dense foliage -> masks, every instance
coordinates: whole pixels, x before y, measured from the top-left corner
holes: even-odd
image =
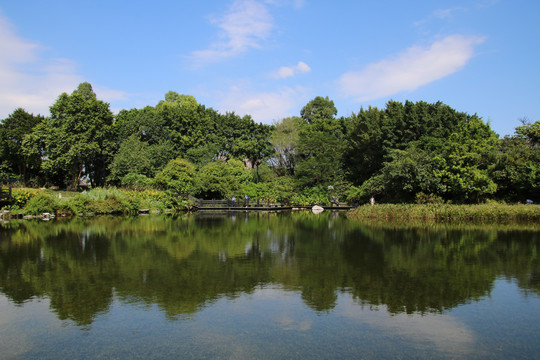
[[[194,97],[170,91],[157,105],[111,113],[108,103],[98,100],[89,83],[83,83],[70,95],[63,93],[51,107],[49,117],[31,115],[19,108],[0,123],[0,176],[27,186],[42,186],[73,190],[91,187],[116,186],[132,189],[157,189],[185,193],[204,198],[250,197],[267,201],[326,204],[339,201],[366,203],[371,197],[382,203],[444,202],[461,203],[481,203],[491,199],[510,202],[540,201],[540,121],[522,123],[513,135],[500,139],[481,118],[458,111],[442,103],[388,101],[384,109],[369,107],[347,117],[337,117],[337,108],[329,97],[315,97],[301,109],[299,116],[282,119],[272,125],[258,124],[249,116],[240,117],[234,113],[220,113],[197,102]]]

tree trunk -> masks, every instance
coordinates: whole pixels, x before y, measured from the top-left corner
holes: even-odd
[[[79,167],[79,171],[77,176],[72,185],[72,190],[76,191],[78,189],[78,185],[80,181],[80,178],[83,170],[83,166],[82,163]]]

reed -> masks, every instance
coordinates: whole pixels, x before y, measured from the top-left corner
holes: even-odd
[[[453,222],[460,221],[482,222],[529,221],[540,221],[540,205],[518,205],[496,204],[464,205],[440,204],[378,204],[376,205],[363,205],[354,210],[349,213],[349,217],[353,219],[359,219],[366,218],[370,219],[389,220],[399,219],[404,220],[420,220],[444,222],[449,221]]]

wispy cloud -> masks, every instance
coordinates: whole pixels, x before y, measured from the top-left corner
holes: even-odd
[[[294,88],[288,87],[284,87],[276,91],[264,92],[253,92],[249,90],[249,86],[243,85],[242,87],[236,86],[229,88],[226,94],[221,98],[219,106],[222,112],[233,111],[241,116],[246,115],[251,115],[256,122],[271,123],[275,120],[290,116],[294,113],[299,111],[296,107],[304,101],[306,97],[306,89],[299,87]]]
[[[210,45],[207,49],[194,51],[191,55],[192,60],[197,64],[222,61],[223,59],[239,55],[245,52],[251,48],[262,48],[261,43],[268,38],[274,26],[272,18],[266,6],[259,2],[252,0],[235,0],[227,13],[221,17],[217,18],[212,21],[220,28],[220,40]]]
[[[485,41],[485,37],[452,35],[435,42],[428,47],[423,47],[416,45],[411,47],[404,52],[393,58],[385,59],[375,63],[369,64],[362,70],[348,72],[342,75],[338,81],[338,86],[345,97],[353,97],[360,102],[383,98],[404,91],[410,91],[454,73],[462,69],[474,55],[475,46]]]
[[[457,14],[455,13],[463,12],[467,11],[467,8],[461,7],[452,7],[454,8],[437,9],[433,11],[430,15],[423,19],[414,22],[414,26],[422,26],[429,22],[434,21],[447,20],[452,18]]]
[[[10,114],[16,107],[22,107],[30,112],[48,114],[48,108],[59,94],[66,91],[75,89],[78,83],[82,81],[81,77],[76,74],[74,63],[68,59],[54,58],[46,58],[41,55],[45,49],[40,45],[17,36],[11,24],[4,16],[0,15],[0,64],[0,117],[3,118]]]
[[[279,68],[279,69],[270,75],[274,78],[280,78],[282,79],[291,77],[299,73],[306,73],[311,71],[311,68],[305,63],[301,61],[299,61],[296,65],[292,66],[284,66]]]
[[[71,59],[46,57],[46,47],[18,36],[8,20],[0,14],[0,64],[0,118],[5,118],[17,108],[21,107],[32,113],[47,115],[50,107],[62,92],[70,93],[85,79],[77,73],[76,65]],[[94,88],[99,98],[106,101],[123,99],[127,99],[127,93],[99,86]]]
[[[280,6],[288,6],[292,5],[295,9],[300,9],[304,7],[306,3],[306,0],[265,0],[265,2],[273,5]]]
[[[446,314],[389,314],[387,306],[381,305],[377,307],[377,311],[359,311],[358,305],[345,300],[336,311],[341,315],[352,320],[357,321],[364,326],[370,326],[375,331],[385,331],[404,338],[417,347],[435,348],[443,357],[448,356],[456,358],[467,358],[474,353],[478,354],[477,334],[464,323],[458,319]]]

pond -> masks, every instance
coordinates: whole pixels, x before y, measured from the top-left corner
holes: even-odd
[[[353,222],[340,213],[205,213],[177,216],[104,217],[51,221],[14,221],[0,226],[0,352],[2,359],[161,359],[168,358],[197,359],[323,359],[356,358],[477,359],[538,358],[540,351],[540,229],[534,225],[412,225]]]

